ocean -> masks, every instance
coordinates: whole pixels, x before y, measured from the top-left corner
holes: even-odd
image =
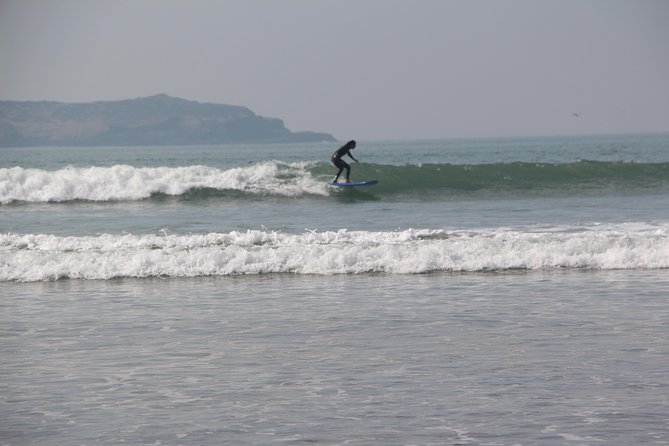
[[[373,445],[591,445],[669,444],[669,134],[358,142],[351,180],[378,179],[378,185],[354,188],[328,188],[336,170],[328,159],[339,143],[146,147],[86,147],[0,148],[0,445],[269,445],[274,444]]]

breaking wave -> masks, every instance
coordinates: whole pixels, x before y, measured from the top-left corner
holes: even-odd
[[[571,268],[580,269],[648,269],[669,268],[669,225],[628,225],[544,231],[497,229],[483,231],[410,230],[381,232],[340,230],[331,232],[306,231],[298,234],[252,230],[244,232],[214,233],[195,235],[112,235],[63,237],[47,234],[0,234],[0,280],[25,282],[64,279],[106,279],[126,277],[182,277],[282,273],[327,275],[370,273],[411,274],[435,272],[528,270]]]
[[[267,161],[226,170],[207,166],[163,167],[135,167],[127,165],[117,165],[109,167],[69,167],[52,171],[17,167],[0,169],[0,203],[25,202],[29,203],[64,202],[77,200],[106,201],[141,200],[163,195],[195,199],[216,196],[246,197],[271,196],[298,198],[306,196],[325,196],[341,192],[329,190],[325,185],[332,177],[334,169],[330,164],[319,162],[287,163],[276,161]],[[409,195],[418,200],[442,194],[449,196],[468,195],[481,191],[521,195],[531,193],[562,193],[566,190],[578,191],[641,188],[658,188],[665,191],[669,186],[669,163],[652,163],[579,161],[571,163],[532,163],[520,162],[465,165],[431,164],[397,166],[378,164],[359,164],[354,167],[353,179],[378,179],[380,184],[364,191],[380,196]]]
[[[307,193],[324,194],[324,186],[310,176],[304,164],[300,163],[290,164],[272,161],[225,170],[206,166],[166,167],[135,167],[127,165],[117,165],[110,167],[70,167],[53,171],[17,167],[0,169],[0,203],[6,204],[17,201],[30,202],[65,202],[77,200],[104,201],[142,200],[157,195],[180,196],[206,190],[237,192],[258,195],[298,196]]]

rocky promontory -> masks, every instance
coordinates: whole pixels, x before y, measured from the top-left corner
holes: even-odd
[[[195,102],[162,94],[153,96],[128,100],[81,103],[10,101],[0,101],[0,147],[47,146],[114,146],[228,144],[235,143],[278,143],[336,141],[331,134],[310,132],[292,132],[285,127],[282,120],[258,116],[246,107],[229,105]]]

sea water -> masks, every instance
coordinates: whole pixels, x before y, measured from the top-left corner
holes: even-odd
[[[336,170],[327,160],[337,144],[0,149],[0,377],[0,445],[123,444],[208,445],[229,444],[667,444],[669,440],[669,327],[669,135],[596,136],[592,137],[358,142],[353,180],[378,179],[379,185],[343,191],[327,187]]]

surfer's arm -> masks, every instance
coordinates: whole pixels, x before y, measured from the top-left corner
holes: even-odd
[[[357,163],[359,162],[350,152],[349,150],[348,155],[351,159],[352,159]]]

